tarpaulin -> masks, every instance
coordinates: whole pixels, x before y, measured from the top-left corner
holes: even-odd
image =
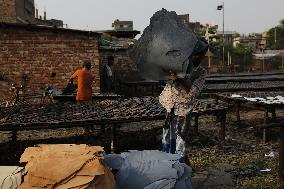
[[[118,171],[115,176],[116,181],[118,189],[172,189],[192,189],[191,176],[192,169],[185,164],[177,162],[179,158],[180,160],[180,155],[174,154],[165,153],[158,151],[133,151],[115,155],[107,155],[104,160],[107,165],[114,169],[117,169]]]

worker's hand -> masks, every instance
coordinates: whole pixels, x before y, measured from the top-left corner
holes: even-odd
[[[74,79],[72,78],[70,78],[68,82],[68,84],[73,84]]]

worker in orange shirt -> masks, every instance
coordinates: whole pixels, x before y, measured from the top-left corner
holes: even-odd
[[[92,83],[94,79],[94,78],[90,70],[91,70],[91,62],[88,60],[87,60],[83,62],[83,68],[78,70],[71,76],[70,80],[71,84],[75,78],[78,78],[78,88],[77,93],[76,100],[80,102],[83,101],[88,101],[92,100]]]

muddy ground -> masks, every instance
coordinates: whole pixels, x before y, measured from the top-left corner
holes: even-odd
[[[235,114],[232,112],[227,114],[227,135],[225,141],[219,140],[218,135],[219,125],[215,123],[215,117],[207,116],[200,117],[199,132],[199,136],[192,136],[189,152],[192,165],[194,170],[193,175],[193,179],[199,188],[246,188],[250,189],[269,188],[281,188],[278,178],[278,134],[279,130],[275,129],[270,131],[268,135],[269,141],[263,145],[261,132],[258,132],[254,127],[263,123],[265,114],[261,111],[241,111],[242,123],[241,127],[237,127]],[[110,142],[109,139],[110,130],[106,130],[104,135],[97,136],[97,132],[87,133],[83,128],[75,128],[71,129],[44,130],[38,131],[27,131],[18,133],[18,137],[19,141],[15,143],[10,142],[11,132],[0,132],[0,165],[16,165],[21,154],[26,146],[31,146],[40,143],[89,143],[93,145],[104,145]],[[121,151],[125,151],[129,149],[159,149],[160,145],[162,121],[157,121],[153,122],[148,122],[129,124],[123,126],[119,135],[118,134],[119,142],[117,148]],[[276,116],[284,117],[284,111],[279,111]],[[271,155],[267,157],[264,155]]]

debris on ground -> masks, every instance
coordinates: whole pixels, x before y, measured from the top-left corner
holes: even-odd
[[[279,153],[274,151],[269,152],[271,153],[265,154],[265,157],[274,158],[279,155]]]

